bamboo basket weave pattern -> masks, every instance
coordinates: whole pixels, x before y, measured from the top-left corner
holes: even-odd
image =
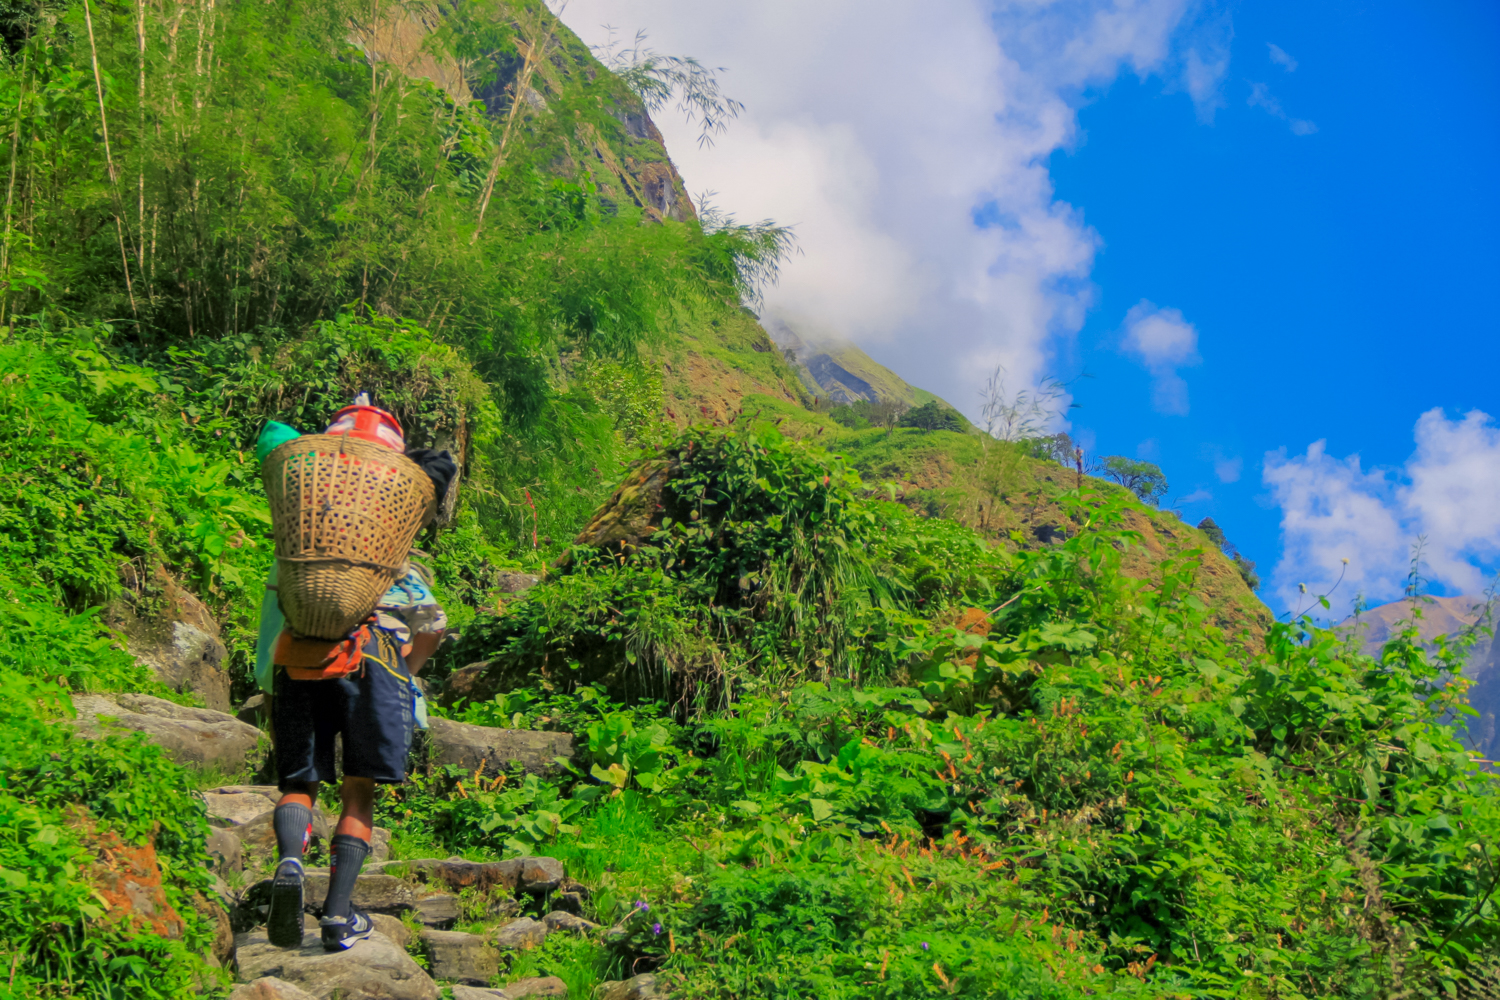
[[[435,499],[432,481],[418,465],[392,449],[345,435],[318,434],[299,437],[274,449],[263,464],[263,481],[269,502],[278,568],[278,591],[282,610],[294,634],[330,640],[342,638],[369,616],[381,596],[392,586],[419,530],[433,513]]]

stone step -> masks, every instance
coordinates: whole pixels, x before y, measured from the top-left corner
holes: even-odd
[[[330,1000],[334,998],[377,997],[383,1000],[438,1000],[440,994],[435,982],[404,950],[379,930],[346,950],[330,953],[324,952],[317,935],[307,935],[300,949],[282,949],[270,944],[263,927],[236,937],[239,983],[252,984],[267,977],[273,977],[295,986],[317,1000]],[[263,994],[270,998],[277,994]]]
[[[456,892],[466,888],[474,888],[488,892],[498,888],[536,895],[556,890],[566,879],[565,867],[561,861],[547,857],[527,857],[494,862],[472,862],[459,857],[445,859],[422,859],[391,861],[366,867],[367,871],[413,878],[418,882],[429,885],[441,885]]]
[[[483,988],[464,985],[454,986],[452,990],[452,1000],[524,1000],[524,998],[559,998],[568,996],[566,984],[559,977],[532,977],[511,982],[502,988]]]

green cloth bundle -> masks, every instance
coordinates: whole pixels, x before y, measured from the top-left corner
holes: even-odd
[[[257,461],[262,461],[278,446],[301,436],[300,432],[288,425],[275,421],[269,421],[262,431],[258,439],[255,452]]]

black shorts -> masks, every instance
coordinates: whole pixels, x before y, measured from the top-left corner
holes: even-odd
[[[407,669],[398,644],[381,630],[372,628],[360,669],[347,677],[327,680],[299,681],[290,679],[283,668],[275,669],[272,716],[279,784],[282,790],[310,782],[336,782],[335,736],[342,733],[342,763],[345,776],[370,778],[379,783],[399,783],[405,780],[407,759],[414,727],[414,703]]]

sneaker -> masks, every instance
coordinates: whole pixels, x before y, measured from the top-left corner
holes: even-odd
[[[367,915],[351,903],[349,914],[345,917],[324,917],[320,921],[323,948],[327,952],[349,949],[356,943],[369,937],[373,931],[373,923]]]
[[[270,943],[283,949],[300,948],[303,937],[303,896],[304,870],[300,859],[286,858],[279,863],[272,879],[269,910],[267,918],[267,932]]]

